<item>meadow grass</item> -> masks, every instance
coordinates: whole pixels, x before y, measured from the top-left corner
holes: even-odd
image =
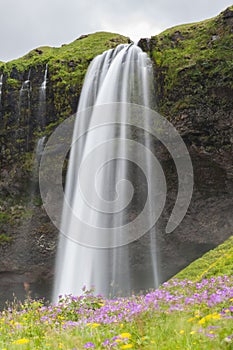
[[[159,289],[150,291],[144,295],[133,295],[127,298],[106,299],[100,296],[94,296],[92,291],[84,291],[82,296],[77,297],[71,296],[61,297],[56,305],[49,305],[42,301],[36,301],[29,298],[23,303],[15,303],[0,313],[0,349],[117,349],[212,349],[233,349],[233,276],[224,274],[230,271],[228,262],[230,254],[232,263],[232,247],[233,239],[231,238],[225,243],[192,264],[175,278],[163,284]],[[205,268],[209,260],[210,269]]]

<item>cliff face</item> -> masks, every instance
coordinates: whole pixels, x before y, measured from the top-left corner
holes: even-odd
[[[223,241],[232,234],[233,222],[232,218],[233,168],[233,53],[233,7],[229,7],[215,18],[198,23],[180,26],[169,29],[157,36],[140,40],[139,46],[150,55],[154,65],[155,83],[158,98],[157,102],[160,112],[170,120],[180,133],[188,147],[192,160],[194,171],[194,192],[190,207],[186,216],[178,229],[170,235],[159,236],[158,242],[162,264],[161,268],[163,276],[169,277],[202,254]],[[175,201],[176,195],[174,191],[175,175],[175,169],[169,156],[163,164],[168,180],[168,193],[167,204],[159,224],[163,228]]]
[[[220,243],[232,233],[232,189],[233,97],[233,6],[213,19],[198,23],[176,27],[148,39],[140,39],[139,46],[148,53],[153,61],[158,110],[171,120],[182,136],[188,147],[193,161],[195,177],[195,191],[189,212],[179,228],[170,236],[162,235],[157,239],[160,247],[161,269],[164,280],[209,249]],[[81,37],[72,43],[58,48],[43,47],[32,51],[23,58],[6,63],[0,63],[1,88],[0,103],[0,144],[1,148],[0,159],[1,164],[0,173],[0,272],[14,283],[29,281],[33,283],[39,278],[48,278],[52,273],[57,237],[57,232],[44,212],[39,194],[36,174],[38,169],[38,160],[35,156],[35,151],[38,140],[51,134],[57,125],[76,111],[83,80],[90,61],[98,54],[121,43],[129,42],[128,38],[116,34],[106,33],[98,33]],[[158,225],[163,228],[176,197],[176,173],[171,159],[165,154],[162,161],[168,182],[169,195],[166,208]],[[47,66],[46,96],[42,96],[42,84],[45,79]]]
[[[62,120],[76,112],[79,97],[81,90],[84,77],[88,66],[92,59],[97,55],[108,49],[116,47],[119,43],[127,43],[129,39],[125,37],[115,34],[101,32],[90,35],[83,36],[68,45],[64,45],[60,48],[43,47],[33,50],[23,57],[5,64],[0,63],[0,76],[2,76],[0,112],[1,138],[1,155],[0,161],[2,166],[11,166],[18,160],[24,161],[25,157],[29,157],[28,153],[32,152],[39,137],[50,134],[51,132]],[[47,66],[46,107],[46,111],[41,111],[40,100],[41,86],[44,80],[46,71]]]
[[[188,145],[197,148],[201,152],[207,152],[219,158],[223,157],[230,160],[232,152],[233,107],[233,7],[229,7],[215,18],[198,23],[183,25],[169,29],[157,36],[151,37],[151,39],[141,39],[139,44],[153,59],[159,110],[162,114],[169,118],[179,131]]]

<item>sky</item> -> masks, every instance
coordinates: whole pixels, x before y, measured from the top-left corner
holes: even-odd
[[[45,46],[53,46],[58,47],[65,43],[71,42],[81,35],[101,31],[105,31],[117,33],[129,36],[132,40],[137,41],[143,37],[150,37],[170,27],[180,24],[194,22],[213,17],[218,14],[227,7],[233,4],[233,0],[0,0],[0,61],[8,61],[20,57],[36,47]]]

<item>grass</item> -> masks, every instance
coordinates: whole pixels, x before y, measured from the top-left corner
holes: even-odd
[[[217,17],[197,23],[187,24],[171,28],[152,38],[151,56],[155,64],[157,72],[157,79],[160,83],[159,90],[161,111],[170,116],[186,108],[194,108],[202,103],[211,108],[218,107],[224,108],[230,110],[232,107],[230,101],[220,98],[216,92],[216,99],[212,96],[218,87],[224,88],[233,89],[232,77],[233,61],[233,55],[232,46],[233,34],[231,29],[231,25],[226,22],[223,12]],[[233,7],[229,7],[232,11]]]
[[[41,301],[34,301],[29,298],[22,304],[16,302],[0,314],[0,349],[74,349],[145,349],[149,350],[194,349],[233,349],[233,276],[225,275],[231,271],[228,266],[232,264],[233,237],[231,238],[216,249],[206,254],[203,258],[199,259],[171,280],[165,283],[155,291],[150,291],[146,295],[132,296],[128,298],[119,298],[108,300],[99,296],[93,296],[92,292],[84,290],[83,295],[78,297],[70,296],[60,299],[56,305],[49,305]],[[203,277],[208,275],[208,279]]]
[[[210,251],[203,256],[192,263],[186,268],[176,275],[175,277],[180,279],[189,278],[190,280],[198,282],[204,278],[208,278],[216,276],[229,275],[233,275],[233,236],[213,250]]]
[[[102,32],[98,32],[75,40],[69,44],[58,47],[47,47],[49,46],[40,47],[31,51],[21,58],[5,63],[0,63],[0,70],[9,76],[11,75],[13,69],[17,71],[18,78],[22,73],[27,74],[32,66],[37,71],[39,67],[44,66],[48,63],[50,76],[51,80],[61,84],[63,80],[68,84],[74,84],[79,77],[83,78],[83,71],[85,72],[90,61],[96,56],[106,50],[115,47],[121,43],[127,43],[129,39],[121,35],[112,33]],[[12,85],[17,85],[17,79],[8,77],[8,82]]]

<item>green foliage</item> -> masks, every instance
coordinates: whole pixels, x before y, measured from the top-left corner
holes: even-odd
[[[214,276],[225,275],[233,275],[233,236],[226,241],[215,249],[210,251],[200,258],[196,260],[192,263],[186,268],[177,274],[175,277],[182,279],[187,278],[194,281],[199,281],[204,278],[209,278]]]
[[[233,72],[233,49],[232,51],[233,33],[230,26],[223,17],[223,13],[215,18],[201,22],[177,26],[167,30],[160,34],[152,38],[151,56],[154,61],[158,71],[158,79],[163,81],[164,88],[161,94],[160,105],[161,111],[171,115],[180,108],[178,104],[186,96],[190,96],[193,102],[189,108],[193,108],[197,105],[202,103],[212,108],[214,104],[219,103],[221,108],[231,108],[228,100],[228,106],[221,98],[217,103],[218,95],[213,102],[210,97],[213,92],[218,86],[233,89],[232,70]],[[170,106],[171,100],[173,109],[171,110]]]
[[[17,72],[23,72],[27,71],[32,67],[45,66],[48,62],[52,80],[61,79],[69,83],[73,83],[77,78],[76,73],[85,71],[89,62],[97,55],[110,48],[116,47],[119,43],[126,43],[129,39],[121,35],[117,34],[102,32],[98,32],[78,39],[71,43],[57,48],[55,47],[41,47],[33,50],[21,58],[9,62],[4,65],[4,70],[9,76],[13,69],[17,70]]]
[[[11,217],[9,213],[1,211],[0,214],[0,224],[4,224],[8,222],[9,221]]]
[[[12,241],[12,237],[10,237],[5,234],[0,234],[0,245],[2,245],[6,243],[10,243]]]

